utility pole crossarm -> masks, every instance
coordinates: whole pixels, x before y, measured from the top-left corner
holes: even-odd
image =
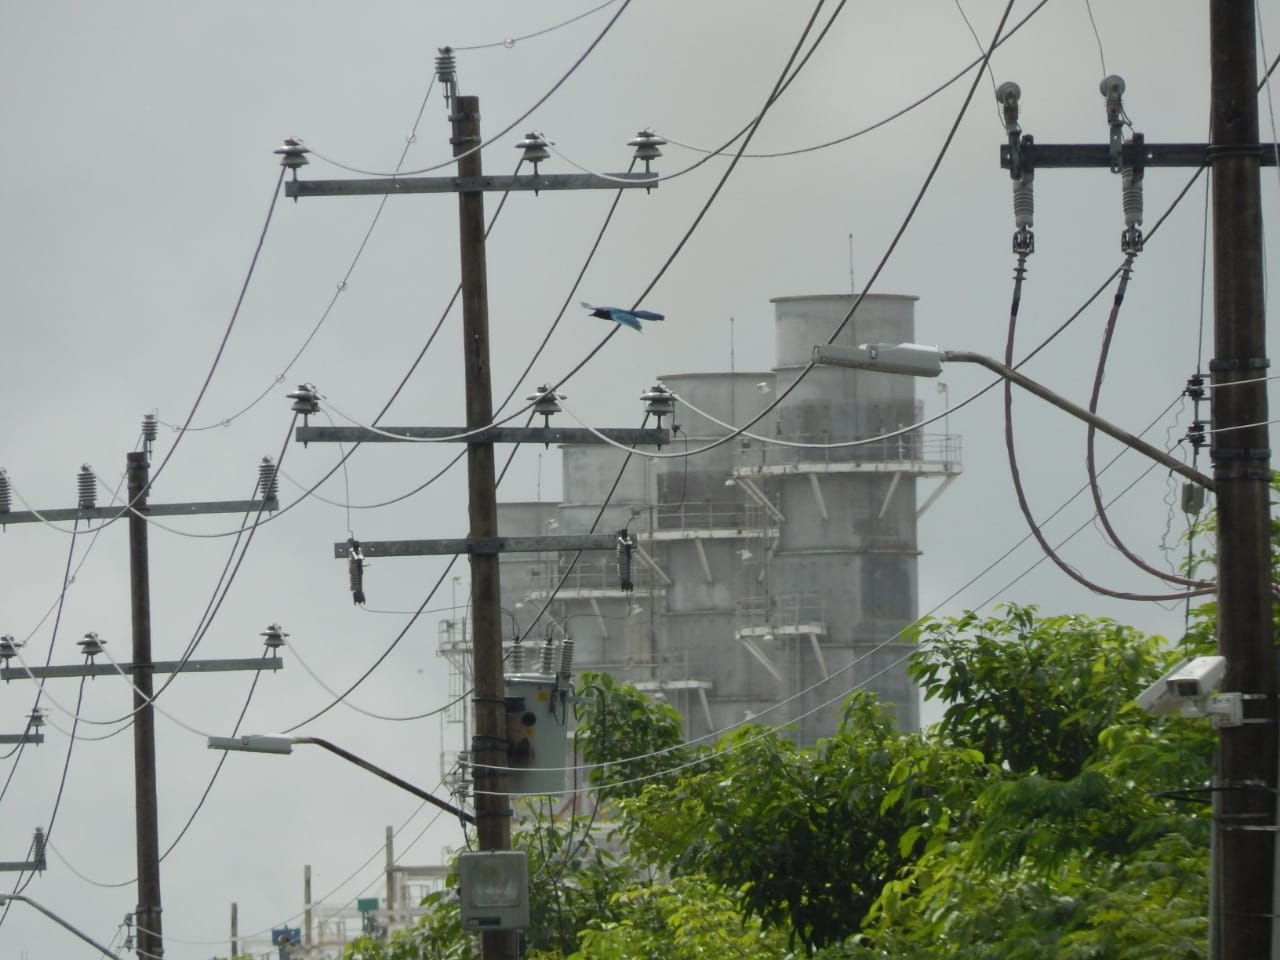
[[[500,537],[422,540],[360,541],[360,548],[363,559],[379,557],[435,556],[471,554],[497,554],[509,552],[538,552],[592,550],[616,550],[618,542],[617,534],[598,534],[526,537]],[[348,560],[350,556],[350,541],[342,541],[333,544],[335,559]]]
[[[295,428],[295,441],[305,443],[317,442],[364,443],[419,441],[456,442],[474,444],[515,443],[568,444],[603,443],[605,438],[619,444],[660,446],[671,443],[671,431],[666,428],[607,428],[599,429],[547,427],[491,427],[470,431],[462,427],[354,427],[305,426]]]
[[[568,174],[382,178],[346,180],[302,180],[285,182],[285,195],[295,199],[304,197],[378,195],[431,193],[465,193],[568,190],[573,189],[629,189],[634,188],[655,189],[659,184],[659,174],[647,172],[625,172],[600,175],[588,173]]]
[[[150,504],[138,511],[148,517],[175,516],[191,516],[203,514],[255,514],[261,512],[273,512],[279,508],[278,499],[273,498],[266,500],[243,500],[158,504]],[[11,523],[58,522],[81,520],[113,520],[129,516],[130,510],[126,504],[106,507],[76,508],[63,508],[29,511],[0,511],[0,527]]]
[[[1109,144],[1038,144],[1028,135],[1019,145],[1018,152],[1022,167],[1028,169],[1069,168],[1109,168],[1115,160]],[[1203,143],[1184,143],[1160,144],[1125,142],[1120,149],[1120,158],[1125,165],[1137,168],[1192,168],[1210,165],[1217,149]],[[1276,144],[1265,144],[1250,148],[1250,155],[1256,157],[1262,166],[1276,166]],[[1001,168],[1010,169],[1014,166],[1013,151],[1007,143],[1000,146]]]
[[[149,664],[147,668],[152,674],[197,673],[209,673],[213,672],[278,670],[283,669],[283,660],[277,656],[213,660],[162,661]],[[7,682],[13,680],[55,678],[112,676],[132,673],[136,666],[131,662],[114,664],[89,663],[72,665],[13,667],[0,668],[0,680]]]

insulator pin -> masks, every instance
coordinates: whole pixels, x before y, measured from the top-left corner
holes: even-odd
[[[89,465],[84,464],[80,469],[77,479],[78,495],[78,505],[80,509],[93,509],[96,503],[96,479]]]
[[[1016,229],[1012,241],[1012,249],[1015,254],[1028,255],[1034,252],[1034,235],[1031,228],[1034,224],[1034,170],[1024,170],[1019,178],[1012,180],[1013,209]]]
[[[257,489],[263,500],[278,500],[278,480],[276,467],[272,458],[264,455],[258,469],[258,480]]]
[[[616,552],[620,589],[625,592],[630,592],[635,588],[632,577],[633,571],[633,560],[632,555],[634,547],[634,542],[625,528],[624,529],[618,532]]]
[[[349,579],[353,602],[357,605],[364,605],[366,601],[363,585],[364,560],[359,542],[354,539],[349,539]]]
[[[639,398],[645,403],[645,411],[657,419],[658,427],[662,428],[662,417],[674,414],[674,397],[670,390],[661,384],[655,384]]]
[[[457,94],[456,61],[452,47],[445,46],[438,49],[438,54],[435,59],[435,70],[437,79],[445,88],[445,96],[447,101]]]
[[[1201,449],[1204,445],[1206,441],[1206,422],[1202,420],[1195,420],[1188,427],[1186,435],[1186,439],[1195,450]]]
[[[650,166],[652,160],[659,158],[663,155],[660,149],[661,145],[666,145],[667,141],[650,130],[646,129],[639,132],[637,136],[627,141],[627,145],[635,148],[633,158],[644,163],[645,173],[651,173]]]
[[[281,156],[280,165],[287,169],[291,170],[296,181],[298,168],[309,163],[305,155],[311,151],[303,145],[301,140],[295,137],[285,138],[281,146],[273,150],[274,154]]]
[[[572,670],[574,647],[574,641],[567,637],[562,640],[560,647],[559,669],[557,675],[561,682],[566,684],[572,675]]]
[[[1031,228],[1034,224],[1034,171],[1025,171],[1022,177],[1013,182],[1013,205],[1015,224],[1018,228]]]

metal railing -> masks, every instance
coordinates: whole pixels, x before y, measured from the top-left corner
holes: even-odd
[[[742,598],[735,603],[735,616],[738,627],[754,627],[767,626],[782,627],[825,622],[825,598],[822,594],[798,593],[769,597],[763,596]]]
[[[794,447],[754,442],[734,448],[734,468],[745,468],[804,463],[884,462],[960,463],[961,439],[958,435],[921,433],[916,430],[896,436],[875,438],[870,442],[844,447]],[[845,443],[868,438],[825,432],[815,434],[787,435],[784,439],[793,442],[811,444]]]
[[[743,500],[723,499],[658,504],[650,508],[650,529],[662,531],[671,530],[703,530],[710,529],[759,530],[767,526],[767,518],[762,507],[755,503]],[[776,495],[769,498],[776,505]]]

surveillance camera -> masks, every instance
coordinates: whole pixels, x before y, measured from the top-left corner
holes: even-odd
[[[1224,676],[1226,668],[1226,659],[1220,656],[1203,656],[1193,658],[1174,670],[1166,679],[1166,686],[1173,695],[1182,699],[1189,699],[1207,695],[1215,689]]]
[[[1198,707],[1198,701],[1210,694],[1222,680],[1226,669],[1226,658],[1219,656],[1202,656],[1184,660],[1141,693],[1136,701],[1144,710],[1155,715],[1164,715],[1181,711],[1186,716],[1204,716],[1204,711]]]

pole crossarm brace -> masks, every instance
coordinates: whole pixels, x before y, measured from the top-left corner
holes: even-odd
[[[1071,168],[1109,168],[1114,161],[1111,145],[1105,144],[1036,144],[1031,136],[1023,137],[1018,149],[1021,166],[1026,169]],[[1205,143],[1186,143],[1158,144],[1126,142],[1120,147],[1120,160],[1126,166],[1140,168],[1166,167],[1189,168],[1208,166],[1220,152]],[[1276,166],[1276,144],[1260,144],[1255,147],[1244,148],[1264,166]],[[1008,143],[1000,146],[1000,164],[1003,169],[1013,169],[1013,152]],[[1233,147],[1234,155],[1239,155],[1239,149]]]
[[[537,552],[591,550],[617,550],[618,534],[597,534],[525,537],[496,537],[422,540],[359,541],[363,558],[421,556],[439,556],[469,554],[499,554],[509,552]],[[348,540],[334,544],[334,559],[348,560],[350,556],[350,545]]]
[[[589,173],[534,175],[500,175],[323,180],[302,180],[285,182],[285,196],[292,198],[331,196],[350,196],[434,193],[468,193],[589,189],[624,189],[641,188],[652,190],[659,186],[659,174],[652,172],[623,172],[602,175]]]
[[[137,512],[147,517],[176,516],[190,516],[215,513],[237,513],[252,514],[260,512],[273,512],[279,508],[278,498],[266,500],[243,500],[161,504],[148,504]],[[12,523],[22,523],[50,521],[99,520],[112,520],[128,516],[131,510],[126,504],[107,507],[79,508],[64,508],[34,511],[0,511],[0,527]]]
[[[208,673],[212,672],[278,670],[284,668],[281,657],[260,657],[255,658],[212,660],[158,661],[150,665],[150,670],[156,674],[189,673]],[[89,677],[127,675],[135,669],[133,663],[105,664],[88,663],[77,665],[6,667],[0,670],[0,680],[57,678],[64,677]]]
[[[1074,417],[1081,420],[1183,477],[1209,490],[1217,489],[1214,480],[1190,467],[1165,452],[1070,401],[1017,370],[983,354],[967,351],[941,350],[940,354],[943,361],[965,362],[980,365],[1041,398]]]
[[[491,427],[471,432],[464,427],[389,427],[376,429],[365,427],[319,427],[303,426],[295,429],[295,440],[302,443],[319,442],[363,443],[421,441],[456,442],[474,444],[515,443],[538,443],[591,444],[604,442],[603,438],[625,445],[648,445],[661,446],[671,442],[670,430],[666,428],[611,428],[596,430],[580,428],[524,427]]]

